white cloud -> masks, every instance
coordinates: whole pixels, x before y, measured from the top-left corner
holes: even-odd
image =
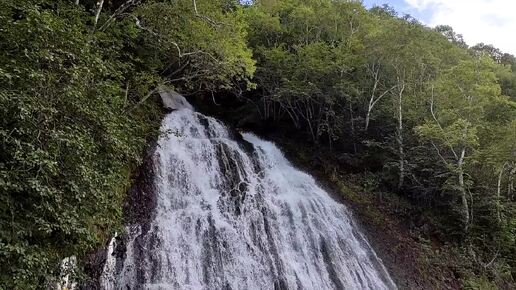
[[[429,14],[430,22],[425,24],[432,26],[443,24],[452,26],[456,33],[462,34],[466,42],[470,45],[474,45],[481,42],[491,44],[505,52],[516,55],[516,0],[404,0],[411,8],[416,9],[423,14]]]

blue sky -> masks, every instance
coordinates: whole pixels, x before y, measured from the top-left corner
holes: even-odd
[[[465,41],[470,45],[474,45],[480,42],[491,44],[505,52],[508,52],[516,55],[516,19],[515,15],[516,7],[516,0],[363,0],[364,5],[369,8],[375,5],[387,4],[393,7],[400,14],[409,14],[425,24],[432,27],[443,24],[452,26],[457,33],[463,34]]]

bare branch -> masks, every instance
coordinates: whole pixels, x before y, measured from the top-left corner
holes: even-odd
[[[496,259],[498,256],[500,250],[498,248],[494,256],[491,261],[484,265],[484,268],[488,268]]]
[[[194,11],[197,17],[201,18],[202,19],[215,26],[220,26],[221,24],[222,23],[217,22],[206,16],[201,14],[198,12],[196,0],[192,0],[193,2]]]
[[[196,0],[193,0],[194,12],[195,10],[196,15],[198,15],[199,14],[197,8]]]
[[[372,103],[372,107],[374,107],[375,104],[391,91],[397,87],[398,87],[398,85],[394,85],[394,86],[390,88],[384,92]]]
[[[431,141],[432,146],[433,146],[441,160],[447,167],[449,167],[449,163],[446,160],[442,155],[440,152],[439,148],[437,147],[433,141]]]
[[[104,4],[104,0],[99,0],[99,2],[97,4],[98,7],[96,13],[94,23],[94,31],[97,25],[98,21],[98,20]]]
[[[126,10],[132,6],[135,6],[139,4],[143,0],[128,0],[128,1],[121,5],[110,17],[99,29],[101,31],[105,30],[115,19],[123,14]]]

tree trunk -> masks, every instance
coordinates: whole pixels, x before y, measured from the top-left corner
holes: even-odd
[[[372,108],[371,104],[373,103],[371,101],[373,100],[372,97],[368,107],[366,116],[365,121],[365,128],[364,128],[367,133],[367,131],[369,126],[370,120],[370,116]]]
[[[75,5],[79,5],[79,0],[76,0],[75,3]]]
[[[98,7],[95,15],[94,26],[96,28],[103,6],[104,2],[104,0],[99,0],[98,4],[97,2]]]
[[[465,154],[465,148],[463,148],[461,152],[461,154],[457,163],[458,171],[458,177],[459,185],[461,196],[461,211],[462,221],[464,225],[463,230],[467,233],[470,221],[469,208],[469,207],[467,199],[466,186],[465,188],[463,166]]]
[[[367,132],[369,125],[370,121],[370,117],[372,110],[376,104],[378,102],[392,90],[398,86],[396,85],[386,90],[379,96],[375,99],[374,96],[375,96],[373,91],[373,93],[371,96],[368,106],[366,115],[365,120],[365,125],[364,130]],[[374,90],[376,91],[376,84],[375,82]]]
[[[501,185],[503,174],[506,164],[505,162],[502,166],[498,175],[497,188],[496,197],[496,201],[497,215],[498,223],[501,223]]]
[[[404,82],[400,87],[398,98],[398,119],[397,138],[399,158],[399,176],[398,189],[402,189],[404,182],[405,171],[404,162],[405,155],[404,155],[403,132],[403,122],[402,107],[403,95],[405,87]]]
[[[318,138],[317,138],[313,128],[312,124],[310,120],[307,121],[311,136],[312,136],[312,139],[315,144],[318,144]]]
[[[357,154],[356,138],[354,121],[353,110],[351,101],[349,101],[349,107],[350,119],[351,131],[353,142],[353,144],[354,154]]]
[[[199,14],[197,8],[196,0],[193,0],[193,4],[194,10],[196,14]]]
[[[371,71],[374,78],[374,82],[369,102],[366,116],[365,121],[365,125],[364,130],[367,132],[369,125],[371,112],[374,105],[374,101],[376,92],[379,82],[379,65],[378,67],[374,64],[373,63]]]

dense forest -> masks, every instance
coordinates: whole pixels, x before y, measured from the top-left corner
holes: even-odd
[[[135,169],[140,164],[148,144],[158,136],[162,111],[156,93],[164,86],[181,92],[201,109],[223,117],[234,126],[264,134],[275,132],[309,158],[329,155],[334,165],[327,173],[333,181],[373,196],[386,192],[383,203],[403,201],[405,210],[399,212],[400,220],[415,223],[421,246],[433,245],[431,256],[450,254],[459,262],[452,266],[463,286],[470,289],[512,289],[516,281],[516,58],[484,43],[469,47],[450,26],[427,27],[408,15],[400,15],[387,5],[366,10],[359,0],[266,0],[247,2],[232,0],[4,0],[0,2],[0,248],[0,289],[41,289],[56,282],[61,259],[76,254],[82,263],[87,254],[102,246],[122,225],[125,196]]]

